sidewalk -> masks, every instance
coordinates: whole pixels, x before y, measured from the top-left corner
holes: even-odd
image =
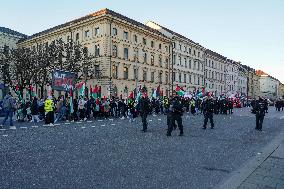
[[[214,188],[217,189],[284,189],[284,130],[282,130],[278,136],[267,146],[265,147],[260,155],[252,159],[247,163],[239,170],[234,172],[229,179]]]

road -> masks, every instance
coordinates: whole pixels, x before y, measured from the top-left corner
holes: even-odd
[[[235,109],[233,115],[215,115],[215,129],[202,130],[203,116],[199,115],[195,116],[184,113],[183,120],[185,136],[181,137],[177,136],[179,132],[175,131],[172,137],[166,137],[166,121],[165,116],[148,116],[149,132],[145,133],[140,132],[142,127],[140,119],[130,124],[127,120],[116,119],[112,120],[98,120],[90,122],[61,123],[54,127],[44,127],[42,123],[35,124],[29,123],[16,123],[17,130],[0,130],[0,152],[1,156],[0,171],[0,188],[99,188],[156,188],[188,188],[201,189],[212,188],[227,177],[232,171],[236,170],[251,158],[257,156],[262,148],[268,144],[284,127],[284,112],[276,112],[272,107],[264,120],[263,132],[255,131],[255,119],[249,108]]]

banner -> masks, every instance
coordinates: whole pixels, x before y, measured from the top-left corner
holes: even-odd
[[[76,74],[71,72],[56,70],[55,70],[52,75],[52,88],[53,90],[64,91],[70,91],[71,88],[74,88],[76,80]]]

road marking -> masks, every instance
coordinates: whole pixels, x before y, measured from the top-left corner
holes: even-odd
[[[113,126],[115,126],[115,124],[110,124]]]
[[[85,129],[87,127],[82,127],[80,128]]]
[[[0,131],[6,131],[6,129],[0,129]]]
[[[44,124],[46,125],[42,125],[45,127],[50,126],[48,125]]]
[[[88,123],[92,123],[94,121],[87,121]]]
[[[104,120],[99,120],[97,121],[102,122]]]
[[[16,127],[10,127],[10,130],[16,130]]]
[[[8,137],[8,135],[3,135],[3,137]]]
[[[32,126],[32,128],[38,128],[38,126]]]
[[[95,125],[91,127],[93,128],[97,127],[95,126]]]
[[[27,129],[27,127],[19,127],[22,129]]]
[[[161,119],[158,119],[158,121],[161,121]]]
[[[113,119],[109,119],[109,121],[113,121]]]
[[[54,124],[54,126],[60,126],[60,124]]]
[[[82,124],[82,122],[75,122],[78,124]]]
[[[103,127],[106,125],[101,125]]]
[[[70,125],[70,123],[65,123],[65,125]]]
[[[152,122],[152,120],[149,120],[149,122]]]

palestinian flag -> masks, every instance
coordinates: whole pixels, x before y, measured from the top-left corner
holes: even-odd
[[[179,96],[184,96],[185,94],[185,92],[181,89],[183,88],[181,88],[177,85],[175,90]]]

